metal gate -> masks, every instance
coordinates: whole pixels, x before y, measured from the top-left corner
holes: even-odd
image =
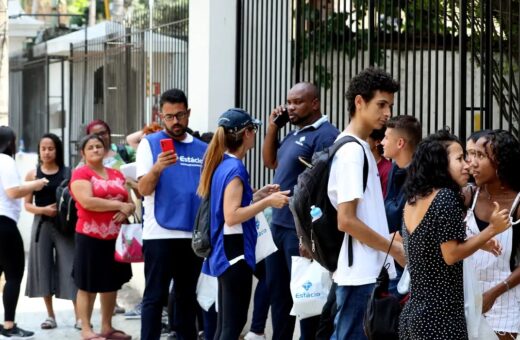
[[[239,22],[237,28],[237,70],[236,105],[245,108],[266,122],[272,107],[285,103],[287,90],[298,81],[311,81],[321,88],[322,110],[341,131],[349,122],[344,96],[350,79],[370,64],[384,69],[400,82],[401,88],[395,99],[394,114],[406,114],[415,116],[422,122],[425,136],[447,125],[463,140],[473,131],[485,128],[504,128],[519,136],[520,34],[518,28],[520,5],[518,0],[493,1],[489,0],[466,1],[442,0],[436,1],[355,0],[239,0],[237,8]],[[272,173],[263,167],[260,146],[246,159],[255,188],[271,180]],[[265,131],[258,136],[257,146],[261,145]]]

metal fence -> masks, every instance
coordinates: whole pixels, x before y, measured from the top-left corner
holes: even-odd
[[[394,115],[415,115],[422,123],[425,136],[447,125],[464,140],[472,131],[487,128],[504,128],[519,136],[520,34],[519,26],[520,6],[518,0],[491,1],[440,0],[436,1],[358,0],[239,0],[237,8],[239,20],[237,27],[237,70],[236,105],[245,108],[266,122],[273,107],[285,103],[287,90],[295,83],[302,81],[314,82],[321,88],[322,110],[341,131],[348,123],[348,114],[344,97],[350,79],[361,70],[371,65],[386,69],[402,86],[395,98]],[[258,135],[257,149],[246,159],[254,187],[258,187],[268,182],[273,174],[262,165],[261,147],[266,124]]]
[[[148,8],[135,12],[122,23],[105,22],[106,36],[83,43],[78,43],[71,46],[70,95],[71,99],[69,112],[71,125],[69,140],[71,144],[71,162],[75,163],[78,157],[75,145],[85,132],[85,125],[94,119],[104,119],[111,128],[113,142],[123,142],[126,135],[140,129],[151,122],[146,120],[147,116],[156,121],[159,110],[159,99],[161,92],[169,88],[176,87],[187,92],[188,52],[188,0],[177,1],[158,1],[153,11],[153,24],[151,28]]]
[[[14,128],[18,135],[20,142],[24,147],[25,151],[36,152],[39,139],[43,133],[50,131],[64,139],[65,135],[64,123],[65,119],[64,74],[65,59],[60,57],[48,57],[34,59],[29,61],[23,58],[14,58],[10,60],[9,87],[9,116],[10,126]],[[52,81],[59,82],[52,89],[48,84]],[[51,81],[50,73],[54,73]]]

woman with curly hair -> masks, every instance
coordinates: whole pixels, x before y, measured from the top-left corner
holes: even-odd
[[[516,164],[520,164],[520,143],[509,132],[502,130],[495,130],[490,133],[482,135],[477,141],[474,147],[475,153],[470,163],[471,169],[478,188],[473,196],[467,217],[468,235],[480,235],[488,229],[492,220],[493,202],[498,202],[500,206],[506,208],[513,227],[495,237],[502,249],[501,254],[493,254],[479,249],[472,257],[483,294],[483,312],[486,319],[500,339],[515,339],[520,329],[520,268],[519,264],[520,250],[520,208],[520,178],[517,173]]]
[[[467,184],[469,167],[464,158],[464,151],[460,142],[455,136],[446,131],[440,131],[422,141],[417,148],[409,168],[404,188],[407,201],[404,210],[404,219],[402,232],[411,280],[410,300],[404,308],[400,318],[400,339],[411,339],[415,340],[428,339],[468,339],[464,309],[462,260],[483,246],[493,237],[508,228],[510,224],[507,209],[500,210],[498,203],[494,202],[494,208],[489,217],[490,224],[488,228],[476,236],[466,240],[464,220],[464,204],[461,191],[461,187]]]

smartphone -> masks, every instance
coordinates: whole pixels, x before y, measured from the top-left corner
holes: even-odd
[[[171,138],[167,138],[165,139],[161,139],[160,142],[162,152],[170,151],[174,151],[172,152],[175,153],[175,150],[173,141]]]
[[[282,111],[282,113],[274,118],[274,123],[280,128],[282,128],[289,120],[289,115],[286,107]]]

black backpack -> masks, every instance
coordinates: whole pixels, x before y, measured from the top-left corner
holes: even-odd
[[[68,186],[70,181],[70,170],[68,170],[68,174],[65,178],[56,189],[57,208],[58,212],[56,218],[56,225],[59,231],[65,235],[73,235],[75,231],[78,217],[77,216],[77,210],[74,199],[73,199]]]
[[[399,319],[401,311],[401,306],[397,297],[389,293],[388,289],[389,285],[389,276],[386,263],[388,255],[395,237],[395,232],[379,275],[376,281],[374,289],[369,299],[365,313],[363,325],[366,336],[370,340],[399,340]]]
[[[203,258],[207,258],[210,254],[212,249],[211,244],[210,224],[211,220],[210,209],[210,194],[206,198],[202,199],[201,203],[198,209],[195,219],[193,232],[192,237],[192,249],[196,255]]]
[[[307,165],[307,169],[299,175],[289,206],[294,218],[296,229],[300,239],[300,243],[308,250],[313,258],[325,268],[332,272],[336,270],[338,259],[345,233],[338,230],[337,211],[329,200],[327,191],[331,165],[333,157],[340,147],[349,142],[355,142],[362,147],[364,156],[363,175],[363,190],[366,189],[368,174],[368,161],[363,147],[355,137],[344,136],[328,148],[314,154],[312,158],[312,164]],[[313,223],[310,211],[313,205],[322,209],[322,216]],[[353,262],[352,239],[347,233],[348,239],[349,267]]]

